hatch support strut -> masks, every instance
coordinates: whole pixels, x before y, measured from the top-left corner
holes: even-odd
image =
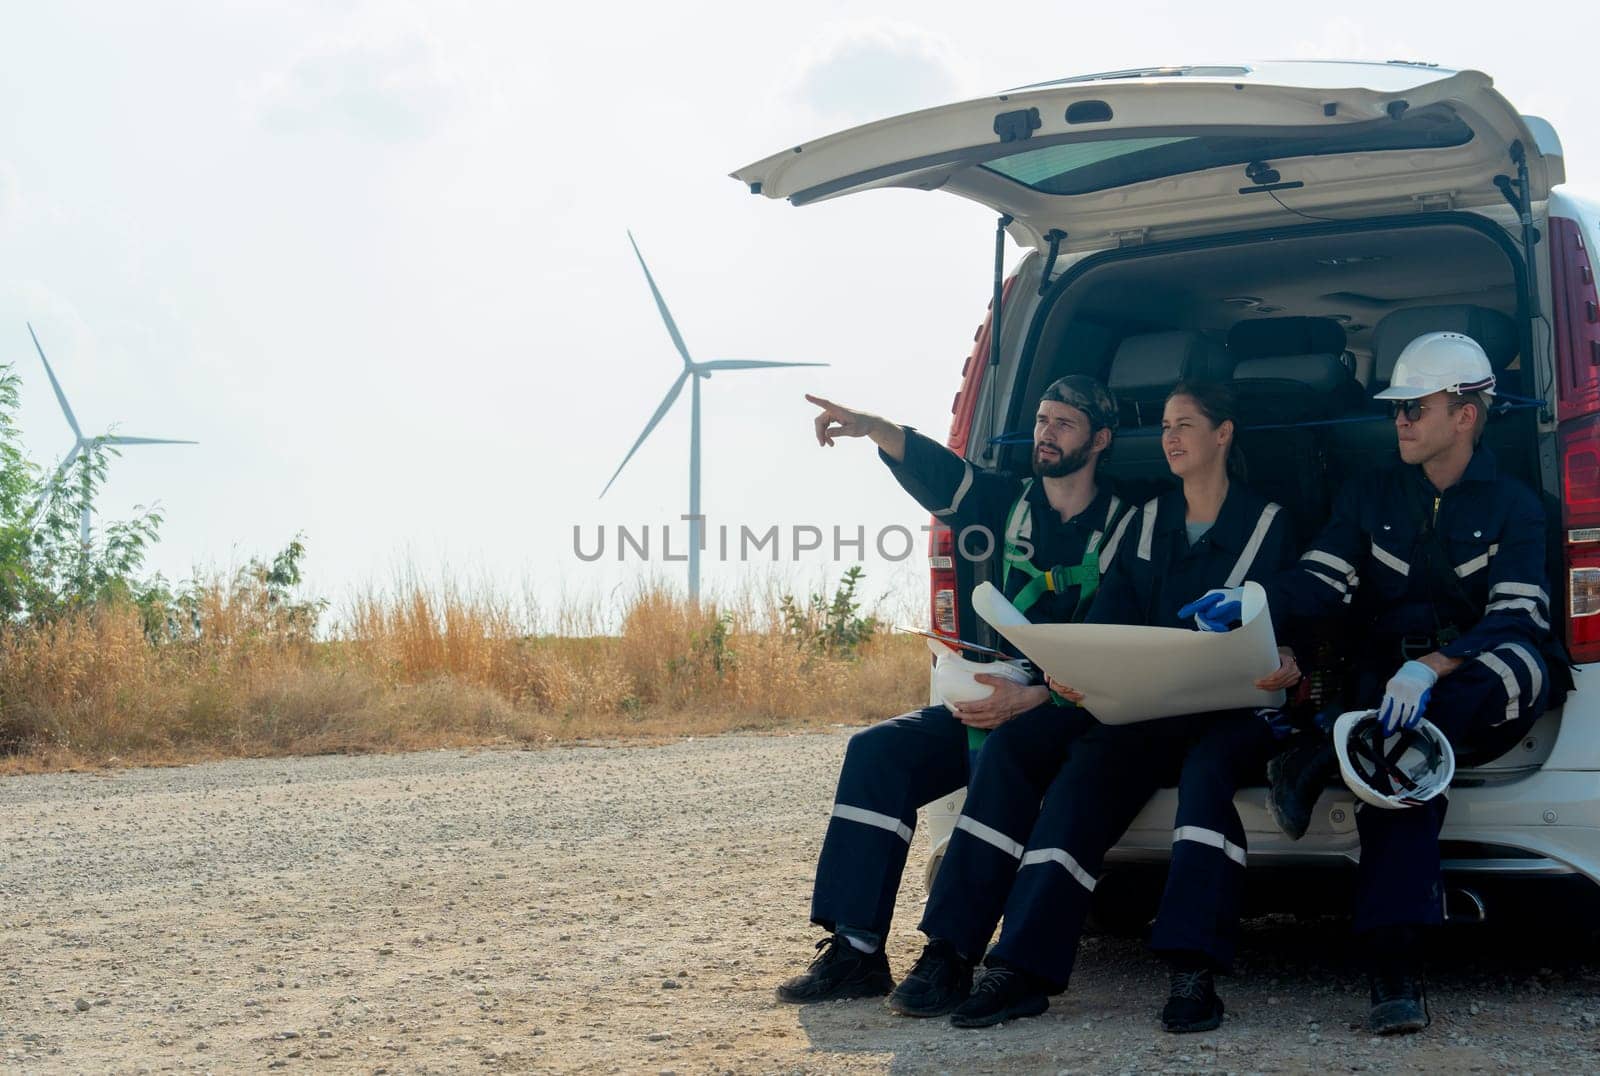
[[[1546,423],[1552,420],[1544,397],[1545,387],[1537,384],[1540,367],[1539,357],[1532,353],[1534,341],[1532,327],[1538,316],[1538,262],[1535,249],[1540,237],[1534,225],[1531,212],[1530,181],[1525,148],[1520,139],[1512,142],[1509,148],[1509,155],[1516,166],[1517,177],[1515,181],[1504,175],[1494,176],[1494,183],[1517,214],[1521,229],[1526,281],[1522,300],[1525,312],[1525,321],[1528,327],[1529,361],[1535,377],[1535,391],[1541,400],[1540,421]]]
[[[1003,278],[1006,228],[1015,219],[1010,214],[1002,214],[997,221],[993,267],[993,288],[990,325],[991,334],[988,364],[989,369],[990,415],[989,428],[992,434],[996,427],[996,413],[999,395],[998,374],[1001,346]]]

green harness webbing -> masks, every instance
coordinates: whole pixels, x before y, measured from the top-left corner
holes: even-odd
[[[1038,568],[1022,553],[1015,540],[1020,533],[1023,513],[1032,513],[1026,501],[1033,479],[1026,479],[1018,498],[1008,514],[1002,572],[1002,590],[1008,590],[1010,574],[1014,568],[1030,578],[1012,601],[1019,612],[1026,613],[1048,592],[1061,593],[1074,585],[1081,589],[1071,618],[1075,623],[1084,619],[1101,577],[1099,551],[1106,532],[1098,531],[1092,536],[1080,564],[1072,566],[1059,565],[1043,570]],[[969,727],[967,733],[970,765],[975,763],[976,754],[988,735],[988,731]]]
[[[1021,513],[1031,512],[1026,499],[1032,483],[1031,479],[1024,482],[1021,494],[1008,515],[1002,573],[1002,591],[1008,590],[1010,574],[1014,568],[1030,578],[1012,601],[1018,611],[1026,614],[1047,592],[1062,593],[1074,585],[1081,589],[1072,617],[1072,621],[1081,621],[1086,615],[1090,601],[1100,582],[1099,549],[1104,536],[1104,532],[1096,532],[1087,545],[1081,563],[1072,566],[1058,565],[1041,571],[1022,553],[1015,540],[1021,529]]]

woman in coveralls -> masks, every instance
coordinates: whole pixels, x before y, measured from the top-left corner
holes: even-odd
[[[951,1014],[956,1027],[981,1027],[1047,1010],[1049,995],[1065,990],[1102,860],[1157,789],[1176,784],[1180,792],[1169,873],[1151,943],[1172,966],[1170,995],[1161,1014],[1168,1031],[1205,1031],[1220,1025],[1224,1005],[1214,992],[1213,973],[1230,967],[1238,918],[1238,895],[1245,858],[1245,835],[1232,801],[1237,788],[1261,774],[1275,740],[1268,720],[1250,709],[1170,717],[1122,726],[1096,725],[1083,735],[1048,790],[1004,909],[1003,930],[969,999]],[[1285,513],[1243,485],[1232,392],[1220,385],[1178,385],[1166,400],[1161,439],[1169,467],[1183,487],[1152,499],[1124,520],[1126,550],[1104,577],[1087,622],[1169,627],[1203,626],[1222,631],[1239,614],[1235,595],[1206,592],[1268,579],[1292,562],[1297,552]],[[1272,691],[1298,683],[1300,674],[1291,651],[1284,647],[1279,670],[1254,685]],[[1052,689],[1077,703],[1084,697],[1067,685],[1052,683]],[[1136,655],[1130,654],[1129,675],[1137,675]]]

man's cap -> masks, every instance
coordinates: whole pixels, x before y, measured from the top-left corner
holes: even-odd
[[[1075,408],[1086,414],[1094,428],[1117,429],[1120,411],[1114,397],[1102,382],[1088,375],[1074,374],[1060,378],[1049,385],[1042,394],[1041,401],[1055,401]]]

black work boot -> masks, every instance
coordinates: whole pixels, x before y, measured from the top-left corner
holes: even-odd
[[[968,999],[972,986],[972,962],[961,955],[949,941],[931,938],[913,967],[889,997],[885,1005],[893,1012],[911,1017],[932,1017],[946,1014]]]
[[[1422,959],[1419,931],[1406,927],[1388,927],[1375,930],[1368,937],[1368,961],[1371,1004],[1369,1027],[1372,1032],[1383,1035],[1417,1032],[1427,1027],[1431,1020],[1426,1008],[1425,991],[1422,980]]]
[[[1337,768],[1337,759],[1332,743],[1320,736],[1293,743],[1269,761],[1267,767],[1269,789],[1268,802],[1269,812],[1283,833],[1293,840],[1298,840],[1307,830],[1317,801]]]
[[[801,1004],[832,1000],[884,996],[894,987],[885,953],[881,947],[873,953],[863,953],[842,936],[835,933],[817,943],[818,954],[805,972],[786,981],[776,988],[776,996],[782,1001]]]
[[[1169,995],[1161,1013],[1162,1028],[1166,1031],[1176,1033],[1210,1031],[1221,1025],[1225,1006],[1215,990],[1213,970],[1203,957],[1174,959],[1170,974]]]
[[[1026,972],[998,962],[986,965],[976,980],[971,996],[954,1010],[951,1016],[951,1025],[963,1028],[979,1028],[991,1026],[1010,1019],[1039,1015],[1048,1009],[1049,984]]]

